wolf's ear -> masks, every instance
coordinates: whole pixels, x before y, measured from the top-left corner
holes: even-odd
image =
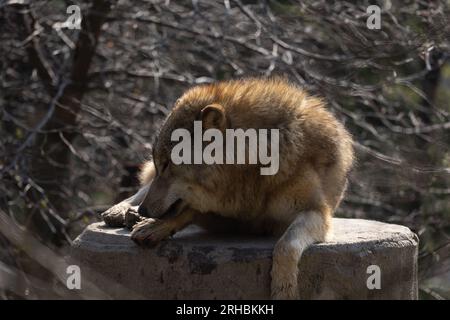
[[[225,109],[219,104],[212,104],[205,107],[201,110],[201,114],[202,126],[206,129],[215,128],[221,130],[225,130],[227,121],[226,118]]]

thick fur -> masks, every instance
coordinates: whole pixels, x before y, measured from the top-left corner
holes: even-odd
[[[153,160],[144,165],[140,176],[143,186],[141,193],[112,208],[104,214],[105,221],[116,221],[110,225],[120,225],[130,207],[138,205],[150,219],[143,220],[134,226],[132,238],[140,244],[152,244],[165,238],[190,223],[198,223],[212,230],[225,229],[242,232],[272,234],[281,237],[274,249],[272,273],[272,298],[297,298],[297,265],[304,250],[312,243],[325,240],[330,231],[332,214],[340,202],[346,187],[348,173],[353,163],[352,139],[344,127],[326,108],[324,102],[283,79],[260,79],[256,78],[223,82],[195,87],[186,92],[178,101],[163,126],[154,147]],[[193,133],[193,120],[202,120],[205,128],[215,127],[222,131],[229,128],[279,129],[279,172],[271,176],[260,175],[259,165],[174,165],[170,160],[171,150],[175,143],[171,141],[171,133],[178,128],[184,128]],[[177,214],[165,217],[165,212],[181,201],[177,206]]]

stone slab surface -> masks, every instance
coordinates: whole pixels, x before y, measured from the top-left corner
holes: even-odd
[[[128,299],[140,298],[151,299],[268,299],[270,295],[270,273],[272,252],[276,239],[264,237],[248,237],[210,234],[195,226],[191,226],[153,248],[141,248],[131,241],[129,230],[109,228],[102,223],[96,223],[87,227],[73,243],[71,257],[90,271],[83,275],[113,298]],[[329,242],[314,245],[306,250],[299,265],[299,290],[301,299],[417,299],[417,259],[418,243],[417,236],[406,227],[367,220],[334,218],[334,230]],[[381,273],[381,289],[368,290],[366,282],[369,276],[366,269],[371,265],[379,265]]]

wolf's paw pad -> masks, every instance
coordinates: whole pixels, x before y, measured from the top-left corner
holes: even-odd
[[[130,204],[125,204],[119,203],[101,214],[101,216],[104,220],[105,224],[111,227],[123,227],[125,224],[125,216],[127,212],[130,208]]]
[[[149,246],[153,246],[162,240],[168,238],[171,234],[171,230],[169,225],[163,220],[153,219],[149,218],[137,223],[133,228],[131,235],[132,240],[140,245]]]

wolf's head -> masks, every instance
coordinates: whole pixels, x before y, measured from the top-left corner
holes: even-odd
[[[180,99],[163,125],[153,148],[153,160],[156,174],[152,182],[147,195],[139,208],[139,213],[144,216],[156,218],[166,214],[177,212],[186,206],[201,211],[211,210],[208,206],[208,192],[213,192],[217,186],[214,177],[218,169],[216,165],[194,164],[194,121],[200,121],[204,130],[214,128],[224,132],[227,125],[227,116],[224,108],[220,104],[210,103],[206,100],[187,103]],[[190,135],[190,152],[191,164],[175,164],[172,157],[174,148],[179,142],[173,141],[173,132],[180,128],[185,133]]]
[[[278,153],[278,128],[289,129],[292,118],[296,117],[295,108],[285,107],[291,104],[296,104],[304,98],[303,94],[280,79],[258,80],[249,79],[244,81],[232,81],[194,87],[186,92],[178,101],[163,125],[154,146],[153,157],[156,173],[147,196],[140,208],[143,216],[158,217],[168,212],[170,208],[186,205],[200,212],[216,211],[235,212],[255,209],[255,204],[248,199],[256,199],[263,205],[265,190],[274,187],[279,164]],[[288,140],[284,145],[285,149],[298,145],[296,140]],[[261,135],[256,136],[259,129],[269,134],[263,140]],[[260,150],[269,151],[270,155],[261,156]],[[265,146],[258,150],[259,143],[266,141]],[[187,140],[187,147],[178,147]],[[279,93],[282,95],[281,103],[275,103],[280,100]],[[285,171],[289,171],[289,165],[285,165]],[[216,160],[222,158],[223,165]],[[197,129],[200,122],[202,129]],[[211,147],[212,143],[219,148]],[[238,135],[232,137],[231,132]]]

